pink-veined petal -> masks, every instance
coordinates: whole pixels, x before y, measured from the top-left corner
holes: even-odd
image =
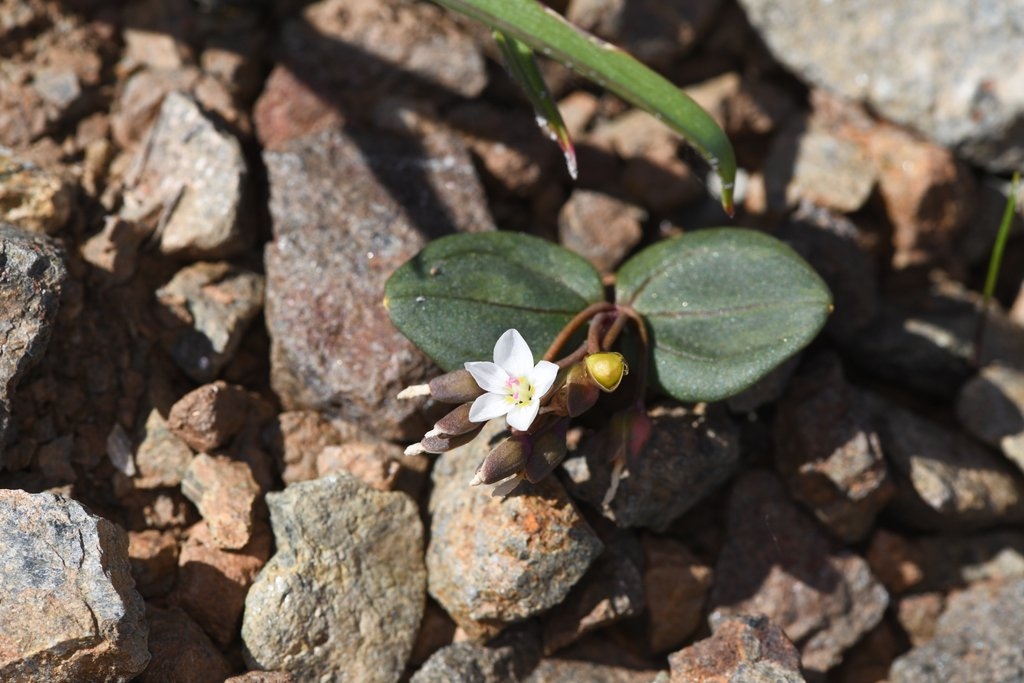
[[[488,392],[503,394],[508,393],[508,384],[509,374],[500,366],[490,362],[484,361],[478,362],[467,362],[463,365],[481,388]]]
[[[527,343],[517,330],[511,328],[501,335],[494,346],[494,362],[503,368],[513,377],[520,377],[527,376],[532,370],[534,366],[533,355]]]
[[[534,399],[524,406],[513,406],[507,413],[506,419],[509,426],[515,429],[522,431],[528,430],[539,413],[539,400]]]
[[[557,364],[543,360],[538,362],[531,375],[534,392],[534,396],[539,400],[547,393],[556,379],[559,369]]]
[[[484,422],[507,414],[513,405],[508,397],[492,393],[487,393],[475,399],[470,409],[468,419],[472,422]]]

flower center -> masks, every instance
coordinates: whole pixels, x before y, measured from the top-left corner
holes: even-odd
[[[519,407],[525,406],[530,404],[532,400],[534,391],[532,384],[526,376],[510,377],[505,384],[509,395],[507,400]]]

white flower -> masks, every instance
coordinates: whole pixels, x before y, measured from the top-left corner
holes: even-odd
[[[542,360],[535,365],[532,352],[523,337],[513,328],[501,335],[494,346],[494,362],[466,362],[465,366],[480,387],[488,392],[474,400],[469,413],[469,421],[482,422],[501,416],[506,416],[507,424],[514,429],[525,431],[531,426],[539,411],[541,398],[548,392],[555,380],[559,369],[556,364]]]

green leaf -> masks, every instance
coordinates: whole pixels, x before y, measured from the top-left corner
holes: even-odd
[[[570,134],[552,97],[541,75],[532,50],[528,45],[496,29],[494,38],[502,53],[508,73],[521,87],[534,108],[539,126],[559,145],[563,153],[569,175],[574,181],[578,176],[576,154]]]
[[[453,235],[432,242],[417,255],[394,272],[385,286],[385,304],[394,325],[446,371],[457,368],[467,361],[491,360],[497,338],[509,328],[515,328],[524,336],[538,360],[566,324],[588,305],[604,299],[604,289],[598,272],[583,258],[545,240],[517,233],[498,232]]]
[[[721,228],[693,232],[656,244],[631,258],[618,272],[616,301],[630,305],[646,319],[651,338],[652,377],[668,394],[685,401],[717,401],[744,390],[811,341],[825,323],[832,306],[830,292],[818,275],[792,249],[770,236],[750,230]]]
[[[621,50],[575,27],[558,14],[534,0],[434,0],[439,4],[477,20],[492,28],[515,38],[545,55],[556,59],[636,106],[651,113],[682,135],[709,163],[721,179],[723,208],[732,216],[736,163],[733,150],[726,135],[709,115],[695,102],[674,85]]]

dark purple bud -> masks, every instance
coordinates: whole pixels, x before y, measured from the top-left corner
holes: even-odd
[[[472,403],[464,403],[450,412],[438,421],[434,426],[434,431],[438,433],[454,436],[481,429],[482,423],[469,422],[469,413]]]
[[[568,420],[563,419],[534,439],[533,449],[528,458],[524,472],[526,479],[532,483],[536,483],[550,474],[564,459],[567,451],[566,436],[568,425]]]
[[[573,417],[579,416],[591,408],[600,396],[601,390],[598,384],[588,373],[585,363],[581,362],[569,367],[565,374],[564,380],[552,397],[548,405],[552,412],[558,415]]]
[[[457,435],[451,435],[439,433],[425,435],[420,443],[422,450],[429,453],[443,453],[465,444],[472,440],[483,426],[482,422],[472,431]]]
[[[500,442],[487,456],[478,470],[471,484],[493,484],[518,473],[524,469],[532,449],[530,438],[524,435],[513,435]]]
[[[459,369],[437,377],[429,382],[429,388],[432,397],[439,401],[447,403],[463,403],[472,401],[485,392],[477,383],[470,373],[464,369]]]

